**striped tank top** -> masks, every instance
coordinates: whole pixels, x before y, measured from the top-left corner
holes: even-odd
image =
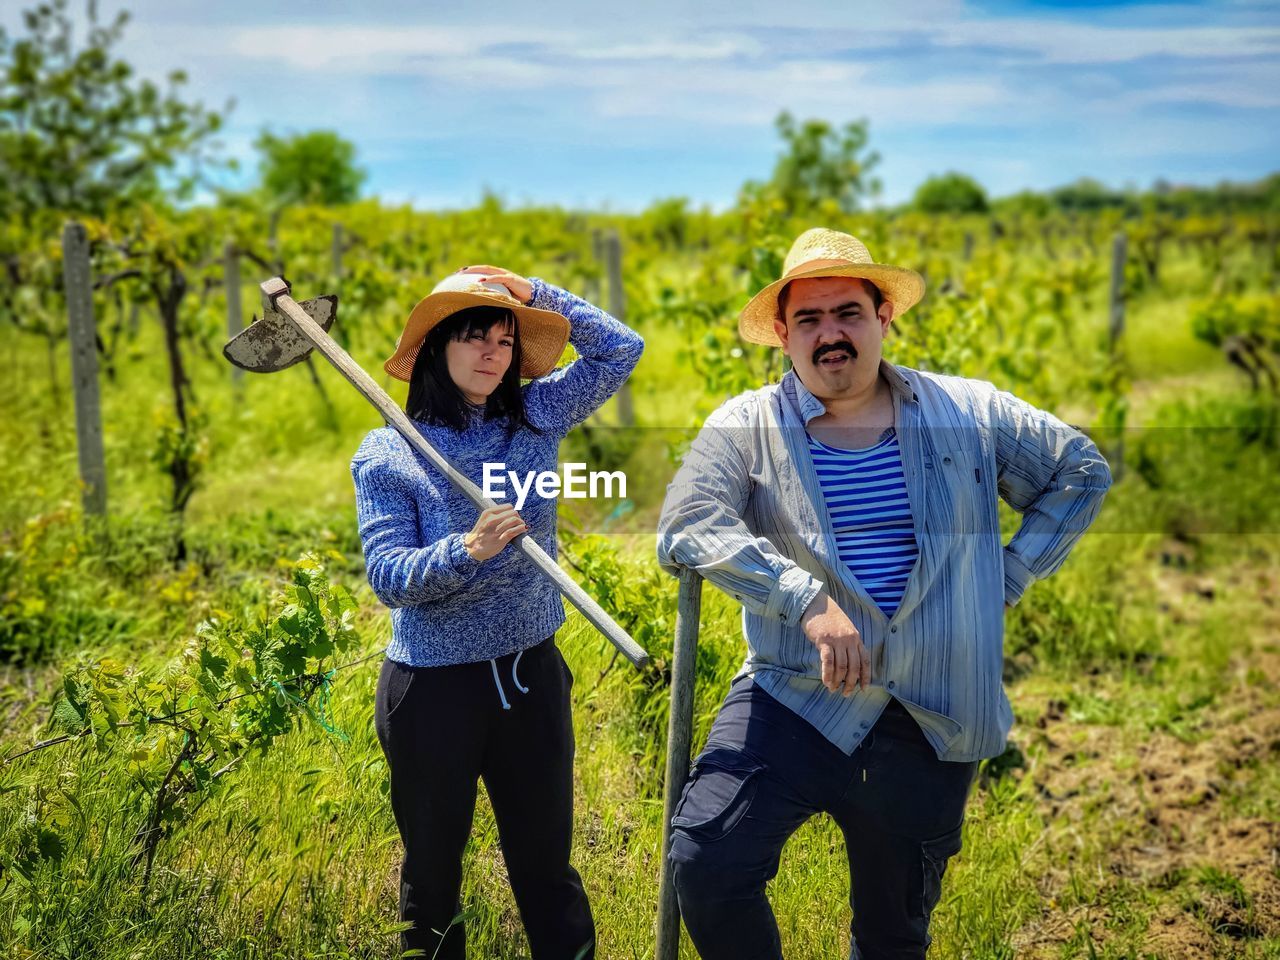
[[[918,554],[896,431],[890,426],[874,446],[855,450],[833,448],[808,435],[809,449],[832,524],[838,555],[884,613],[890,619],[900,603]]]

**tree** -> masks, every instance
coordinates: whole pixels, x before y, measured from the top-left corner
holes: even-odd
[[[273,204],[282,205],[300,203],[331,205],[350,203],[357,199],[366,174],[355,166],[356,153],[355,146],[332,131],[319,130],[280,138],[264,130],[254,144],[261,154],[260,169],[263,189],[270,195]]]
[[[1119,209],[1136,211],[1134,201],[1124,193],[1110,189],[1095,179],[1084,177],[1050,192],[1050,199],[1057,208],[1065,212],[1095,212],[1106,209]]]
[[[781,203],[787,216],[804,215],[827,204],[834,204],[840,212],[847,213],[857,210],[864,196],[877,196],[881,187],[880,181],[869,173],[880,161],[879,153],[868,151],[868,126],[865,120],[848,122],[840,129],[823,120],[811,119],[798,123],[789,112],[783,111],[774,123],[785,144],[784,152],[779,156],[770,180],[763,184],[753,181],[743,185],[743,203],[770,194]]]
[[[914,196],[913,205],[920,211],[933,214],[942,213],[956,214],[973,213],[985,213],[988,208],[986,192],[976,180],[956,171],[928,177],[917,189]]]
[[[120,40],[129,16],[122,11],[108,26],[98,24],[94,3],[89,1],[86,45],[77,47],[67,0],[51,0],[23,13],[27,37],[12,39],[0,28],[0,215],[19,218],[25,226],[42,209],[103,218],[111,208],[137,201],[159,199],[166,185],[183,197],[197,184],[202,164],[211,159],[203,152],[222,123],[222,116],[178,97],[187,76],[180,70],[169,73],[167,90],[135,77],[131,65],[113,57],[112,48]],[[170,174],[168,183],[162,183],[162,171]]]

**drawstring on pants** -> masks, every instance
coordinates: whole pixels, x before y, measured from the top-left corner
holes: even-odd
[[[490,663],[496,687],[504,710],[511,709],[499,677],[496,658],[490,658]],[[517,667],[520,659],[525,651],[521,650],[517,653],[513,661],[511,671],[513,684],[523,694],[529,693],[529,688],[522,685],[518,678]]]
[[[527,694],[530,690],[521,684],[517,676],[516,670],[520,659],[525,651],[518,652],[513,661],[512,668],[512,678],[513,682],[517,688],[523,694]]]

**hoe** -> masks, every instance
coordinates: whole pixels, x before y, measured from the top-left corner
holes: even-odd
[[[278,276],[260,284],[265,313],[229,341],[222,350],[229,361],[242,369],[259,373],[274,373],[302,361],[313,349],[318,349],[406,440],[481,511],[497,505],[423,438],[406,414],[327,332],[337,314],[337,296],[322,296],[300,303],[291,298],[289,282]],[[578,586],[528,534],[522,534],[510,542],[638,669],[650,661],[646,652],[582,588]]]

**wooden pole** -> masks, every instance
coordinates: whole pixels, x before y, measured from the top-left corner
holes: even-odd
[[[691,754],[697,647],[699,634],[702,579],[695,571],[684,569],[680,572],[668,734],[661,848],[662,852],[655,960],[677,960],[680,936],[680,914],[669,857],[671,840],[671,822],[688,778]]]
[[[616,230],[611,230],[605,242],[610,291],[610,313],[621,322],[625,323],[625,295],[623,286],[621,264],[621,245],[620,238]],[[617,394],[617,401],[620,424],[625,427],[634,426],[634,417],[629,380],[623,383]]]
[[[82,504],[86,516],[105,517],[107,512],[106,478],[99,387],[95,321],[93,309],[91,271],[87,233],[82,223],[71,221],[65,225],[62,238],[64,283],[68,314],[68,333],[70,345],[76,424],[79,472],[82,484]]]
[[[388,425],[396,429],[415,450],[441,473],[480,511],[496,506],[470,478],[459,471],[427,441],[400,407],[301,306],[289,296],[289,286],[283,278],[277,277],[259,284],[264,304],[263,336],[239,345],[224,347],[224,354],[235,362],[246,363],[253,369],[268,372],[281,368],[281,358],[296,348],[298,337],[294,336],[283,342],[266,331],[279,332],[279,325],[267,319],[275,313],[307,340],[380,412]],[[513,549],[521,553],[638,669],[648,665],[649,656],[603,608],[558,565],[527,532],[510,541]]]
[[[239,252],[233,240],[228,240],[224,248],[224,280],[227,315],[227,335],[229,339],[237,335],[243,328]],[[243,380],[243,370],[232,365],[232,384],[239,389]]]
[[[1124,292],[1125,270],[1127,259],[1127,235],[1121,230],[1113,236],[1112,252],[1109,317],[1110,321],[1110,347],[1114,353],[1123,334],[1125,321],[1125,305]]]
[[[1122,231],[1118,231],[1113,237],[1109,307],[1109,340],[1110,354],[1113,365],[1120,362],[1121,344],[1125,323],[1125,271],[1127,260],[1127,235]],[[1124,467],[1124,437],[1121,429],[1115,445],[1113,469],[1114,478],[1118,480],[1122,476]]]
[[[599,267],[603,259],[603,245],[601,228],[596,227],[591,229],[591,249],[592,265],[596,273],[587,282],[585,295],[589,302],[599,305],[602,299],[602,291],[598,273]]]

